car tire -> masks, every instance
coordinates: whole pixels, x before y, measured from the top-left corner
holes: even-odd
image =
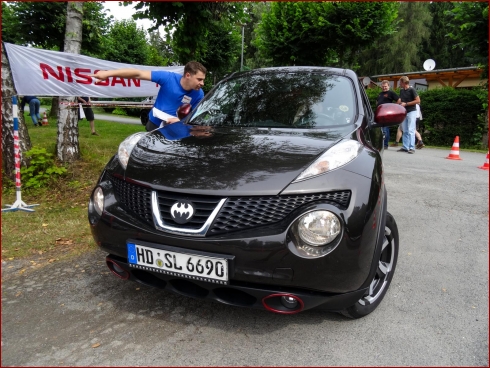
[[[378,262],[378,266],[374,277],[370,284],[368,293],[365,295],[353,305],[339,312],[344,316],[355,319],[363,317],[369,314],[375,310],[381,302],[385,295],[389,287],[395,271],[399,249],[399,235],[397,225],[392,215],[388,211],[386,218],[383,246]]]
[[[149,111],[151,110],[141,110],[140,114],[140,118],[142,125],[146,127],[146,125],[149,119]]]

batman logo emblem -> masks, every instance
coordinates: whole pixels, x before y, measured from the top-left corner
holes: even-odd
[[[186,200],[182,200],[173,204],[170,210],[170,214],[176,223],[181,224],[187,223],[194,215],[194,209],[191,202]]]

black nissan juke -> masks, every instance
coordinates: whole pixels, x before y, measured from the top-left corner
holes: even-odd
[[[135,281],[190,297],[209,299],[230,305],[265,309],[276,313],[291,314],[313,308],[339,312],[351,318],[363,317],[375,309],[386,294],[395,270],[399,245],[398,229],[394,219],[387,211],[387,196],[383,176],[381,127],[397,125],[406,117],[405,108],[395,104],[380,105],[374,114],[362,85],[353,70],[319,67],[283,67],[260,69],[232,74],[216,84],[195,109],[179,122],[161,127],[153,131],[133,134],[121,143],[117,153],[106,166],[90,197],[88,218],[95,241],[107,254],[106,263],[113,274],[122,279]]]

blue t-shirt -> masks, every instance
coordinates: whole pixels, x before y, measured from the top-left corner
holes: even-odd
[[[151,81],[161,85],[153,107],[159,110],[166,114],[177,117],[177,109],[184,103],[190,103],[193,110],[205,95],[202,89],[198,90],[193,90],[187,91],[183,89],[180,83],[182,76],[179,74],[173,72],[163,71],[151,71]],[[149,114],[149,118],[152,123],[159,126],[163,119],[156,116],[158,113],[152,109]]]

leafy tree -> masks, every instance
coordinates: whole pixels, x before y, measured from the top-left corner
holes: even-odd
[[[245,5],[249,19],[244,29],[244,64],[251,69],[272,66],[272,61],[270,58],[266,58],[260,51],[258,47],[260,40],[258,43],[259,36],[257,30],[262,18],[262,14],[270,11],[270,2],[249,2]]]
[[[158,31],[148,31],[149,40],[150,56],[149,65],[162,66],[177,65],[176,56],[171,47],[169,43],[168,43],[163,39]]]
[[[156,30],[159,26],[163,26],[167,36],[167,42],[171,47],[178,63],[184,64],[191,60],[202,62],[208,70],[209,74],[216,78],[224,72],[230,70],[237,58],[240,45],[239,31],[235,25],[245,21],[244,3],[236,2],[159,2],[141,1],[134,7],[137,11],[133,17],[137,19],[147,18],[153,20],[156,24],[149,30]],[[207,78],[208,84],[211,79]]]
[[[67,2],[30,2],[21,1],[17,2],[2,2],[2,41],[22,45],[31,45],[35,47],[60,51],[64,51],[65,22],[67,14]],[[81,53],[93,56],[98,56],[103,47],[103,37],[113,17],[104,13],[103,2],[83,2],[83,18],[82,28],[84,36],[82,43]]]
[[[64,51],[65,33],[67,10],[67,2],[28,2],[2,2],[2,33],[3,41],[21,45],[29,45],[45,49]],[[82,28],[83,36],[81,49],[79,53],[100,58],[104,47],[103,41],[107,28],[113,17],[106,14],[102,2],[83,2],[83,15]],[[49,116],[56,117],[58,113],[59,102],[57,98],[53,98]]]
[[[388,73],[399,73],[422,70],[423,61],[420,51],[420,44],[431,35],[429,27],[432,21],[432,17],[428,7],[430,3],[416,2],[401,2],[399,6],[398,17],[398,24],[396,32],[390,36],[379,39],[361,53],[360,74],[367,75],[372,75]]]
[[[452,18],[450,23],[451,31],[448,35],[459,43],[454,46],[463,48],[466,56],[470,57],[473,64],[480,64],[485,66],[485,72],[483,78],[488,78],[488,37],[489,33],[488,20],[488,2],[457,2],[453,9],[446,12],[447,15]]]
[[[119,21],[115,21],[109,29],[105,43],[105,50],[103,58],[110,61],[132,64],[143,65],[147,65],[150,57],[150,51],[146,39],[146,31],[141,27],[137,27],[135,20],[121,20]]]
[[[433,59],[436,61],[436,67],[439,69],[453,68],[467,66],[468,64],[464,57],[464,51],[462,47],[456,47],[457,42],[449,37],[449,34],[452,29],[450,22],[450,16],[446,13],[453,9],[455,4],[454,2],[430,2],[429,7],[432,17],[432,22],[430,28],[430,36],[421,43],[421,56],[422,60]]]
[[[344,67],[352,67],[355,63],[359,48],[373,43],[376,39],[392,32],[393,28],[393,21],[396,17],[397,3],[381,2],[275,2],[270,4],[270,11],[263,14],[262,19],[257,31],[259,37],[255,43],[266,58],[272,58],[274,65],[336,65]]]

